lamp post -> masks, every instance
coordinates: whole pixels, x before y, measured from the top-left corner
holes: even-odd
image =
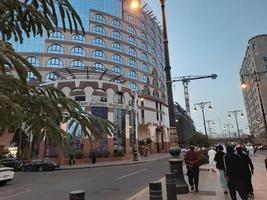
[[[224,124],[224,126],[225,130],[227,126],[227,129],[229,138],[231,138],[230,126],[231,127],[233,127],[232,124]]]
[[[239,139],[241,139],[239,127],[237,116],[238,116],[238,113],[241,113],[241,117],[245,116],[244,115],[242,110],[231,110],[233,111],[228,111],[228,117],[231,118],[231,114],[233,114],[235,117],[236,124],[238,136]]]
[[[261,76],[266,73],[267,73],[267,71],[256,72],[255,69],[253,73],[247,73],[241,74],[241,86],[244,90],[246,88],[248,84],[245,82],[244,77],[250,78],[255,82],[256,82],[257,89],[258,93],[262,115],[262,117],[264,125],[265,137],[267,137],[267,127],[266,116],[263,104],[261,92],[260,87]]]
[[[207,125],[208,123],[208,130],[210,139],[212,137],[211,132],[212,134],[211,128],[211,124],[214,125],[214,123],[215,125],[214,120],[206,120]]]
[[[204,126],[205,134],[207,137],[207,131],[206,124],[205,115],[204,111],[205,105],[209,104],[209,105],[208,109],[211,110],[212,110],[212,107],[210,101],[206,101],[208,102],[203,102],[195,103],[194,106],[194,111],[197,111],[196,105],[200,107],[202,111],[203,122]]]

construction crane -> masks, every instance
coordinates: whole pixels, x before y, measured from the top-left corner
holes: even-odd
[[[172,82],[177,82],[181,81],[183,83],[184,89],[184,95],[185,99],[186,111],[189,116],[191,116],[190,111],[189,95],[188,86],[189,82],[193,80],[204,79],[208,78],[215,79],[217,78],[217,75],[215,74],[210,74],[212,75],[196,76],[191,76],[193,75],[186,76],[176,77],[172,78]]]

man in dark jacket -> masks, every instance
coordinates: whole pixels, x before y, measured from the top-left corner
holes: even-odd
[[[187,172],[188,177],[190,186],[191,186],[191,190],[194,190],[195,188],[195,192],[198,192],[199,176],[199,169],[198,156],[196,152],[194,151],[194,147],[190,147],[190,150],[186,153],[185,157],[185,161],[187,168],[188,171]]]
[[[242,166],[242,162],[240,156],[234,153],[234,150],[232,146],[227,146],[227,152],[225,156],[225,168],[226,178],[228,182],[228,184],[230,195],[232,200],[237,200],[236,193],[237,190],[242,200],[247,200],[247,197],[245,189],[244,181],[242,175],[242,171],[240,170]]]
[[[252,176],[254,172],[254,167],[251,160],[248,155],[243,152],[243,148],[241,147],[237,147],[236,150],[238,154],[241,158],[242,163],[242,167],[240,169],[242,172],[242,176],[244,180],[245,187],[247,194],[254,195],[253,190],[253,188],[251,180]]]

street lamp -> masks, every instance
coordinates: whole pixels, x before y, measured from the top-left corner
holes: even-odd
[[[240,114],[241,112],[241,117],[244,117],[243,111],[241,110],[231,110],[233,111],[228,111],[228,118],[231,118],[231,114],[233,114],[235,117],[236,124],[238,136],[239,139],[241,139],[240,134],[239,126],[237,118],[239,112]]]
[[[206,137],[207,135],[206,123],[204,110],[205,106],[206,105],[208,104],[209,105],[208,108],[210,110],[212,110],[212,107],[210,101],[206,101],[208,102],[204,102],[196,103],[194,105],[194,111],[197,111],[196,105],[200,107],[202,111],[203,122],[204,126],[205,133]]]
[[[225,131],[227,126],[228,135],[230,139],[231,137],[230,127],[233,127],[232,124],[224,124]]]
[[[210,139],[212,137],[212,133],[211,128],[212,130],[211,126],[212,125],[210,124],[215,125],[214,120],[206,120],[207,125],[208,123],[208,130]]]
[[[244,90],[248,85],[247,82],[243,79],[246,77],[251,79],[255,82],[256,82],[257,89],[258,93],[262,115],[262,117],[264,125],[265,137],[267,137],[267,125],[265,112],[263,104],[262,97],[260,89],[260,85],[261,77],[263,74],[267,73],[267,71],[256,72],[254,69],[254,72],[250,73],[247,73],[241,74],[241,86]],[[257,123],[259,123],[259,121],[257,118]]]

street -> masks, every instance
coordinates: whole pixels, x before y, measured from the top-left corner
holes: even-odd
[[[84,190],[86,194],[86,199],[95,200],[102,200],[106,199],[113,200],[124,200],[146,187],[150,181],[154,181],[163,177],[165,173],[169,172],[168,158],[158,160],[147,163],[133,165],[109,167],[94,168],[88,169],[80,169],[63,171],[45,172],[16,172],[14,179],[5,186],[0,188],[0,199],[11,200],[67,200],[70,191],[77,190]]]

